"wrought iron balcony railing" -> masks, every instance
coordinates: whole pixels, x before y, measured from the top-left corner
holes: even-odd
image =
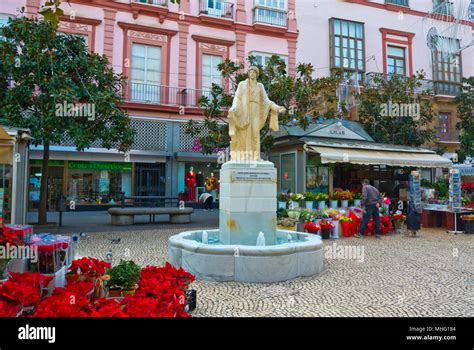
[[[435,81],[434,84],[434,91],[435,95],[439,95],[456,96],[461,90],[461,84],[456,83],[444,82]]]
[[[382,80],[386,80],[391,78],[391,75],[389,75],[381,73],[377,73],[371,72],[372,73],[367,73],[365,79],[365,85],[371,86],[373,87],[378,85],[381,79]],[[434,81],[426,79],[422,79],[424,80],[420,80],[420,86],[415,87],[414,91],[417,93],[432,91],[434,90],[433,82]],[[407,77],[401,76],[397,76],[403,80],[408,79]]]
[[[148,103],[173,106],[199,107],[198,103],[201,96],[209,96],[211,91],[175,87],[153,84],[149,84],[134,82],[129,82],[127,87],[125,87],[126,95],[125,100],[129,102],[135,102]]]
[[[286,10],[282,10],[269,8],[259,6],[255,6],[253,12],[254,10],[254,23],[259,23],[268,24],[276,26],[287,27],[287,21],[288,13]]]
[[[235,4],[220,0],[212,0],[211,2],[208,0],[200,0],[200,14],[203,14],[211,16],[225,18],[230,19],[234,19],[234,5]]]
[[[459,142],[459,137],[460,131],[455,128],[447,128],[440,127],[436,128],[436,138],[437,136],[439,142]]]
[[[132,2],[153,5],[167,7],[168,5],[168,0],[132,0]]]
[[[453,14],[453,3],[450,2],[446,0],[434,0],[433,3],[433,11],[434,13],[448,16],[452,16]]]

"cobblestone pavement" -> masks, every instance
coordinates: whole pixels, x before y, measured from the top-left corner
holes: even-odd
[[[453,235],[440,230],[423,230],[420,237],[407,237],[397,234],[385,236],[380,240],[370,237],[361,239],[349,238],[325,241],[325,271],[316,276],[272,284],[250,284],[231,282],[222,283],[218,282],[198,281],[192,285],[198,292],[198,304],[193,316],[222,316],[226,317],[245,316],[335,316],[414,317],[418,316],[435,317],[474,317],[474,235]],[[183,227],[142,231],[92,233],[80,242],[79,255],[103,257],[108,250],[112,249],[114,261],[130,258],[143,265],[164,265],[167,255],[167,240],[172,235],[182,231]],[[333,258],[329,253],[338,245],[363,249],[363,259]],[[121,244],[114,244],[110,240],[121,237]]]

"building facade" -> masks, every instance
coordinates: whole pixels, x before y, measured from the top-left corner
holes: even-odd
[[[218,175],[217,156],[204,156],[196,143],[197,135],[187,135],[185,123],[190,119],[202,119],[202,111],[197,107],[200,96],[208,94],[213,82],[227,88],[216,67],[226,59],[243,61],[251,53],[262,63],[274,53],[287,61],[289,73],[294,74],[296,63],[296,49],[298,37],[295,13],[295,0],[181,0],[180,5],[163,0],[72,0],[61,5],[65,13],[59,25],[59,31],[82,36],[91,51],[107,56],[116,72],[128,76],[123,107],[129,111],[137,136],[129,154],[121,154],[116,150],[102,149],[99,141],[84,152],[77,152],[69,140],[51,147],[51,158],[49,182],[49,206],[54,209],[60,193],[81,206],[113,204],[122,191],[127,195],[157,195],[187,198],[186,193],[190,188],[198,194],[207,189],[215,192],[218,198]],[[37,16],[42,0],[3,0],[0,6],[0,25],[6,23],[8,17],[19,16],[19,8],[25,7],[25,16]],[[34,208],[38,204],[41,172],[42,147],[31,148],[30,182],[29,186],[30,206]],[[193,187],[188,187],[185,179],[192,166],[196,176]]]
[[[430,89],[435,93],[434,108],[436,115],[433,126],[437,131],[436,143],[431,147],[442,146],[449,153],[455,152],[459,145],[456,127],[457,119],[456,108],[453,102],[454,97],[461,88],[461,77],[471,77],[474,73],[474,46],[448,56],[443,45],[445,41],[459,47],[472,42],[474,25],[472,14],[474,3],[470,0],[445,1],[441,0],[317,0],[313,1],[297,1],[296,7],[299,35],[297,55],[297,62],[311,62],[315,67],[317,76],[328,76],[334,69],[343,69],[348,79],[349,89],[363,89],[364,84],[371,84],[375,75],[387,78],[394,73],[408,77],[422,69],[425,73],[425,80],[421,89]],[[433,26],[439,34],[440,50],[432,51],[427,45],[427,35]],[[452,14],[465,19],[454,26]],[[353,119],[357,119],[357,109],[354,105],[350,112]],[[469,21],[469,9],[472,13]]]

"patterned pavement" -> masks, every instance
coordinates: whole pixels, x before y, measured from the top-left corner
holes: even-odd
[[[474,317],[474,235],[453,235],[440,230],[422,230],[420,237],[407,237],[397,234],[385,236],[380,240],[370,237],[361,239],[349,238],[325,241],[325,271],[316,276],[272,284],[249,284],[233,282],[225,282],[195,281],[192,288],[197,289],[198,305],[193,315],[211,317],[280,316],[325,316],[412,317],[420,316],[433,317]],[[112,249],[114,262],[120,259],[133,259],[141,265],[164,265],[167,254],[167,241],[170,236],[188,229],[187,225],[175,226],[170,225],[159,229],[128,231],[90,233],[87,238],[81,240],[78,253],[83,256],[94,256],[104,258],[108,250]],[[352,256],[340,253],[343,249],[352,250]],[[111,239],[121,238],[120,244],[113,244]]]

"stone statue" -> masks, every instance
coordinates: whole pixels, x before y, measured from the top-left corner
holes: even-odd
[[[278,112],[284,112],[286,109],[277,105],[269,99],[263,85],[257,81],[259,70],[256,66],[251,66],[248,71],[249,78],[239,84],[231,107],[228,112],[229,128],[229,134],[231,138],[231,143],[230,148],[232,160],[260,161],[260,131],[264,126],[270,111],[270,129],[277,132],[279,128],[278,117]]]

